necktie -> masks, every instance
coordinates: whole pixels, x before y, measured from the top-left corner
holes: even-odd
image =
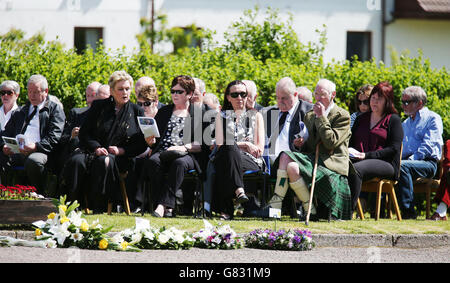
[[[21,135],[22,134],[24,134],[30,122],[35,115],[37,111],[37,107],[39,106],[33,106],[34,108],[32,113],[25,119],[25,123],[22,129]]]
[[[279,134],[280,134],[284,126],[288,113],[289,112],[281,112],[282,114],[279,120]]]

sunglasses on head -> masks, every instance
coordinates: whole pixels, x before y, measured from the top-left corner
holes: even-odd
[[[12,95],[14,92],[10,90],[1,90],[0,93],[1,96],[8,95]]]
[[[150,101],[140,102],[138,100],[137,105],[138,105],[142,107],[146,106],[145,107],[151,106],[154,101]]]
[[[417,102],[416,100],[403,100],[401,101],[403,105],[407,106],[412,103]]]
[[[245,92],[232,92],[231,94],[230,92],[230,96],[233,98],[238,98],[236,97],[241,96],[243,98],[247,97],[247,93]]]
[[[370,106],[370,102],[369,99],[365,99],[367,100],[358,100],[358,104],[360,105],[363,104],[368,106],[369,104]]]
[[[175,90],[171,89],[171,94],[182,94],[186,91],[182,90]]]

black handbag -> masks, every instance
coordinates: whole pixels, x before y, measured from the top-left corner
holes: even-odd
[[[172,150],[167,150],[169,151],[164,151],[160,153],[160,159],[162,163],[170,164],[171,163],[176,159],[188,155],[188,152],[184,151]]]

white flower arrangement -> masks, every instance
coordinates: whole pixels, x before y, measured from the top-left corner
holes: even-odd
[[[193,238],[195,242],[194,246],[199,248],[216,249],[236,249],[241,248],[245,245],[243,239],[239,237],[229,225],[226,225],[215,227],[208,222],[209,221],[204,220],[205,228],[196,233],[193,234]]]

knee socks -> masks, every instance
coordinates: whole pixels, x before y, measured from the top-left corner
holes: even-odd
[[[274,208],[281,209],[283,200],[288,188],[288,178],[287,171],[285,170],[278,169],[277,172],[277,180],[275,185],[274,194],[270,201],[269,200],[269,205]]]
[[[296,182],[289,183],[291,188],[293,189],[297,197],[302,201],[302,205],[306,213],[308,210],[310,195],[310,193],[305,182],[304,182],[303,178],[299,178]],[[316,214],[316,209],[313,203],[312,202],[311,210],[311,214]]]

